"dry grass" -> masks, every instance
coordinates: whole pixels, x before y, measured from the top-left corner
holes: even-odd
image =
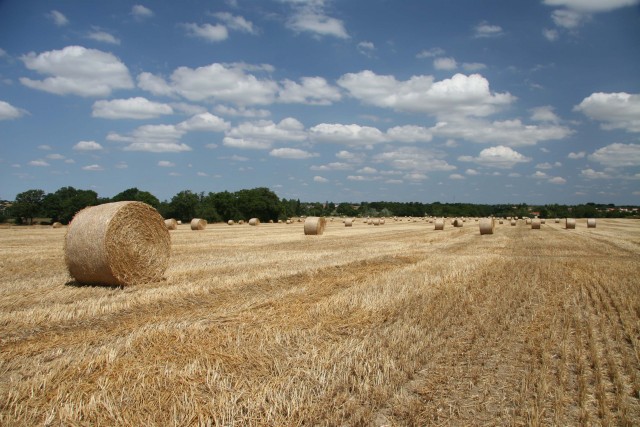
[[[302,225],[269,224],[251,229],[212,224],[200,233],[191,233],[189,223],[172,232],[172,260],[165,281],[122,289],[75,285],[66,273],[62,248],[65,230],[48,228],[0,229],[0,425],[379,425],[640,425],[640,224],[635,220],[600,220],[596,229],[587,229],[585,220],[578,220],[576,230],[567,231],[561,224],[545,224],[536,232],[525,226],[497,226],[491,239],[481,238],[475,225],[436,232],[426,223],[399,222],[373,228],[360,222],[347,229],[340,222],[328,223],[323,236],[303,236]]]

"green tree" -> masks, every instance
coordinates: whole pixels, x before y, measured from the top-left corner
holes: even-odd
[[[350,203],[341,203],[337,206],[336,211],[338,215],[342,215],[350,217],[356,216],[358,212]]]
[[[45,194],[44,190],[36,189],[31,189],[16,195],[15,201],[11,207],[11,214],[15,217],[17,222],[20,223],[26,222],[29,226],[33,223],[33,219],[37,216],[43,214],[43,201]]]
[[[261,222],[266,222],[270,220],[277,220],[282,211],[280,200],[277,195],[267,188],[262,187],[248,190],[241,190],[235,193],[236,197],[238,211],[246,219],[254,217],[258,218]]]
[[[185,190],[178,193],[171,199],[169,212],[170,216],[185,222],[187,222],[196,217],[196,210],[200,201],[198,195],[189,190]]]
[[[47,194],[44,198],[43,203],[44,213],[54,221],[59,221],[63,223],[69,223],[75,214],[80,210],[86,207],[99,204],[98,194],[92,190],[78,190],[73,187],[62,187],[54,193]]]
[[[138,201],[146,203],[157,209],[158,209],[160,205],[160,201],[151,193],[146,191],[142,191],[135,187],[126,190],[118,194],[111,199],[113,202],[124,201]]]

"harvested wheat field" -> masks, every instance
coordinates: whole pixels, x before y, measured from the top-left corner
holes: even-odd
[[[0,425],[127,425],[134,426],[201,425],[272,426],[309,425],[382,426],[465,425],[640,425],[640,221],[598,219],[598,227],[589,229],[582,218],[573,231],[551,221],[534,231],[521,220],[516,226],[497,225],[493,235],[480,235],[477,224],[435,231],[429,223],[390,222],[381,227],[369,227],[361,221],[346,229],[341,222],[328,222],[323,236],[304,236],[302,223],[235,227],[216,223],[195,234],[188,223],[171,232],[172,255],[164,281],[122,288],[78,285],[66,273],[63,250],[65,228],[16,228],[0,229]]]

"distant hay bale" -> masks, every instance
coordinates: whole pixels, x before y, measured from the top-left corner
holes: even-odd
[[[456,218],[453,222],[454,227],[463,227],[463,220]]]
[[[539,220],[541,221],[540,222],[541,224],[545,224],[546,222],[547,221],[543,218]]]
[[[268,222],[271,224],[275,223],[274,222],[271,218]]]
[[[67,230],[64,246],[65,260],[70,275],[78,282],[86,284],[123,285],[132,285],[160,280],[168,267],[171,247],[171,239],[162,217],[153,207],[141,202],[124,201],[105,204],[86,208],[76,213]]]
[[[292,224],[292,220],[291,219],[287,219],[286,222],[286,224]]]
[[[176,220],[172,218],[170,219],[165,219],[164,222],[165,225],[168,230],[176,230],[178,225]]]
[[[382,218],[380,220],[380,225],[384,225],[385,224],[385,220],[386,219]]]
[[[565,229],[575,229],[576,225],[576,220],[573,218],[566,218],[565,223]]]
[[[203,230],[205,229],[207,225],[207,221],[205,219],[195,218],[193,219],[192,219],[190,224],[191,230],[197,231],[198,230]]]
[[[235,224],[234,220],[228,220],[227,222],[228,226],[229,224],[230,226]]]
[[[503,224],[503,219],[499,219],[498,222],[499,224]]]
[[[587,228],[596,228],[596,219],[594,218],[591,218],[587,219]]]
[[[530,218],[526,218],[525,223],[526,225],[530,225],[532,224],[532,220]]]
[[[480,233],[481,235],[488,234],[492,234],[494,233],[495,223],[493,218],[481,218],[479,221],[479,227]]]
[[[304,235],[322,235],[324,231],[326,224],[326,219],[323,217],[306,217],[304,224]]]
[[[52,225],[52,228],[61,228],[63,226],[62,223],[58,222],[54,222]]]
[[[554,222],[556,223],[560,223],[560,219],[559,218],[555,218]]]
[[[352,227],[353,224],[353,220],[350,218],[344,220],[345,227]]]
[[[283,222],[284,221],[280,219],[276,222],[279,224],[282,224]]]
[[[530,220],[531,225],[531,229],[540,229],[541,227],[541,221],[539,218],[535,218],[532,220]]]
[[[375,226],[379,226],[380,224],[380,220],[379,218],[375,218],[374,220],[373,218],[373,225]]]
[[[260,220],[257,218],[251,218],[249,221],[249,225],[254,226],[256,226],[260,224]]]
[[[182,225],[182,221],[181,220],[177,220],[177,224],[180,225]]]
[[[244,220],[239,220],[238,223],[239,225],[243,225],[244,224]]]
[[[435,220],[434,230],[444,230],[445,225],[445,221],[443,218],[439,218]]]
[[[516,226],[517,222],[516,219],[511,219],[510,221],[510,225],[512,226]]]

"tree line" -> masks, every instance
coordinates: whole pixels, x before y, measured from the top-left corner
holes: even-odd
[[[169,200],[161,201],[151,193],[134,187],[123,191],[111,198],[101,198],[95,191],[63,187],[52,193],[47,193],[39,189],[32,189],[18,194],[13,202],[4,201],[0,206],[0,222],[11,220],[18,224],[32,224],[36,218],[66,224],[71,221],[76,212],[86,207],[117,201],[140,201],[155,207],[163,217],[186,221],[200,217],[210,222],[258,218],[263,222],[301,216],[317,216],[380,217],[403,216],[421,217],[426,215],[452,217],[456,216],[473,217],[495,216],[500,217],[538,215],[543,218],[568,217],[615,217],[638,216],[638,211],[633,206],[617,207],[612,204],[601,204],[589,203],[577,205],[548,204],[539,206],[523,204],[496,204],[393,202],[362,202],[358,203],[308,202],[303,203],[298,199],[281,199],[270,189],[262,187],[229,192],[195,193],[189,190],[180,191]]]

